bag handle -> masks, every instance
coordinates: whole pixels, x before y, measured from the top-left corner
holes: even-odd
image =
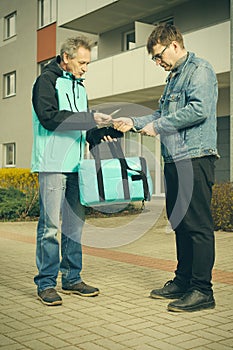
[[[103,174],[101,166],[101,160],[100,153],[98,145],[91,149],[91,152],[94,158],[95,162],[96,171],[97,177],[98,190],[99,194],[99,198],[100,202],[104,202],[105,200],[105,194],[104,187]],[[125,200],[130,200],[130,195],[128,179],[127,169],[124,165],[123,167],[120,160],[121,168],[122,181],[123,185],[124,197]],[[111,147],[109,142],[108,144],[113,158],[119,158],[117,154],[116,149],[111,145]],[[119,143],[119,153],[121,149],[121,156],[124,155],[120,145]]]
[[[118,140],[116,141],[108,142],[108,145],[113,158],[118,158],[121,166],[122,184],[123,184],[124,198],[126,200],[130,200],[130,193],[129,188],[128,175],[127,170],[130,170],[134,172],[138,173],[138,175],[133,175],[131,180],[135,181],[142,180],[143,182],[144,200],[150,200],[150,196],[148,183],[147,178],[147,170],[145,158],[139,157],[141,166],[141,170],[136,170],[130,167],[129,166],[125,158],[120,142]],[[99,193],[99,198],[100,202],[105,201],[105,195],[103,177],[99,147],[97,145],[90,150],[94,158],[97,176],[98,189]]]
[[[141,170],[137,170],[130,168],[125,158],[121,145],[118,141],[114,141],[116,142],[109,142],[109,147],[114,158],[118,158],[121,164],[121,167],[125,169],[126,171],[129,170],[133,171],[138,173],[140,175],[133,175],[132,178],[133,181],[140,180],[144,181],[143,182],[144,198],[144,200],[150,200],[149,185],[148,186],[147,173],[147,169],[146,162],[145,158],[141,157],[139,157],[141,166]]]

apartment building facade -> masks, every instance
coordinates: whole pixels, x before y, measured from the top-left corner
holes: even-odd
[[[168,22],[176,24],[184,34],[186,50],[195,52],[199,56],[205,58],[212,64],[216,72],[219,84],[218,115],[218,147],[221,158],[216,164],[216,182],[233,181],[233,140],[232,104],[230,95],[232,75],[231,64],[231,0],[171,0],[97,0],[29,0],[13,1],[1,0],[0,17],[1,36],[0,41],[1,66],[0,71],[1,84],[3,88],[0,104],[0,167],[29,167],[32,140],[31,123],[31,89],[33,82],[43,66],[47,62],[59,53],[60,44],[65,37],[83,32],[93,40],[96,44],[85,82],[88,94],[90,107],[106,112],[111,112],[115,109],[120,109],[118,115],[130,115],[139,116],[149,114],[157,108],[158,102],[164,87],[167,74],[150,60],[145,47],[146,39],[157,23]],[[154,183],[155,195],[163,194],[162,167],[159,138],[152,138],[129,132],[125,136],[122,142],[126,155],[142,155],[147,158]]]

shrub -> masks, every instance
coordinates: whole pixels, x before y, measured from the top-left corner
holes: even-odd
[[[12,168],[8,169],[0,169],[0,187],[3,198],[5,195],[5,210],[2,206],[2,215],[1,219],[7,219],[11,220],[20,219],[25,219],[28,217],[37,216],[39,215],[38,196],[38,177],[36,173],[31,173],[29,169],[19,168]],[[12,197],[13,189],[16,197]],[[7,210],[9,210],[9,215],[6,214]],[[16,210],[18,205],[18,211]],[[5,189],[7,191],[2,191]],[[18,216],[15,214],[18,213]]]
[[[8,188],[12,187],[17,189],[21,191],[26,194],[28,191],[33,192],[38,192],[38,177],[36,173],[31,173],[29,169],[21,168],[2,168],[4,169],[0,169],[0,188]]]
[[[14,220],[20,217],[24,210],[25,206],[25,194],[24,194],[20,191],[14,188],[10,187],[9,189],[5,189],[1,188],[0,191],[0,219],[3,220]]]
[[[229,182],[221,184],[216,184],[213,186],[212,209],[212,213],[214,222],[215,230],[232,231],[233,231],[233,183]]]

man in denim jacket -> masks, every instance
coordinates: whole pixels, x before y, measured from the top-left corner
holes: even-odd
[[[168,311],[195,311],[215,307],[211,280],[215,254],[213,222],[210,209],[212,193],[212,186],[214,182],[214,164],[218,155],[216,145],[216,109],[218,89],[216,76],[210,64],[205,60],[196,57],[194,53],[187,52],[184,46],[182,35],[175,26],[168,24],[161,24],[156,27],[148,38],[147,47],[148,53],[152,55],[152,60],[166,71],[170,71],[163,94],[159,102],[159,108],[154,114],[136,118],[121,118],[115,119],[115,128],[124,132],[133,129],[145,135],[153,136],[160,135],[162,154],[165,164],[164,170],[166,194],[166,209],[169,220],[176,235],[177,265],[174,279],[166,283],[163,288],[151,290],[151,297],[158,299],[164,298],[176,300],[168,304]]]

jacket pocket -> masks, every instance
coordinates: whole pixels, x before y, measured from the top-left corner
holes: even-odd
[[[179,108],[181,99],[181,92],[177,93],[173,93],[169,95],[171,96],[168,97],[168,105],[169,103],[168,109],[169,113],[173,113],[174,112]]]

